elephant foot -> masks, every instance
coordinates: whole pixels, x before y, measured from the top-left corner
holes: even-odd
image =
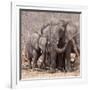
[[[38,68],[39,67],[35,64],[34,64],[30,67],[32,67],[32,69]]]
[[[32,68],[32,71],[38,71],[38,68]]]
[[[36,72],[37,71],[42,72],[44,70],[40,68],[37,68]]]
[[[22,65],[22,69],[26,70],[29,69],[29,65]]]
[[[32,69],[32,66],[29,66],[29,69]]]
[[[65,68],[65,72],[72,72],[72,69],[71,68],[67,68],[66,70]]]
[[[72,71],[77,71],[79,69],[75,67],[74,68],[73,66]]]
[[[65,71],[64,67],[58,67],[58,71],[59,70],[63,72]]]
[[[57,71],[55,69],[51,69],[50,68],[49,73],[55,73]]]

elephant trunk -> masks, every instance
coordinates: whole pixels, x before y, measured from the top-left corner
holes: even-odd
[[[64,46],[64,47],[61,48],[55,47],[56,52],[59,53],[63,53],[65,50],[67,46],[67,42]]]

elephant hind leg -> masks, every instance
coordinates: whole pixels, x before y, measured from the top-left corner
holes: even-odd
[[[33,54],[32,63],[32,67],[33,69],[37,67],[37,64],[38,54],[36,50],[33,50]]]
[[[69,72],[72,71],[71,66],[70,60],[67,58],[65,60],[65,72]]]
[[[70,56],[72,47],[72,43],[70,41],[66,49],[65,56],[65,71],[68,72],[73,71],[71,70],[71,66],[70,59],[71,59]]]
[[[44,54],[42,54],[39,58],[37,62],[38,68],[43,68],[44,62]]]
[[[72,70],[71,64],[71,60],[70,53],[67,53],[67,57],[65,59],[65,71],[67,72],[71,72]]]
[[[31,70],[32,67],[32,63],[31,65],[32,59],[33,58],[29,58],[29,67]]]

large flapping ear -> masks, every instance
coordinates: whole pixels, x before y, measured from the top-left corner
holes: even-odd
[[[65,35],[67,39],[68,37],[68,40],[71,40],[79,34],[77,26],[71,21],[67,21],[64,25],[65,29]]]

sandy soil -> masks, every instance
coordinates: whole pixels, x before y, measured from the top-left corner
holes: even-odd
[[[30,69],[26,69],[28,70],[23,69],[22,72],[22,76],[21,74],[22,78],[21,76],[22,80],[26,80],[39,79],[48,79],[61,78],[75,77],[81,76],[80,75],[80,71],[78,70],[71,72],[64,72],[58,71],[55,73],[49,73],[46,71],[33,71]]]

